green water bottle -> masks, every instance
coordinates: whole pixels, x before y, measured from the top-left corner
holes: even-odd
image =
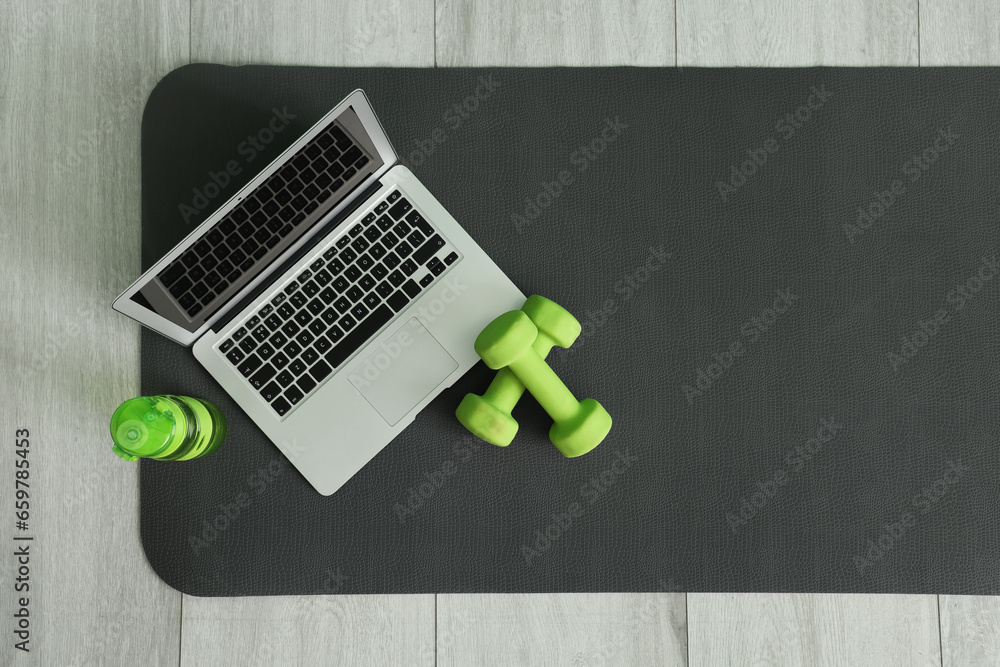
[[[139,457],[167,461],[189,460],[206,456],[217,450],[224,441],[227,433],[226,419],[215,405],[203,400],[173,395],[130,398],[118,407],[111,418],[110,431],[114,444],[112,448],[115,454],[127,461],[136,461]]]

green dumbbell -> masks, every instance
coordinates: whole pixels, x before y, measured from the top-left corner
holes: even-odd
[[[511,414],[524,392],[524,386],[511,370],[504,368],[499,371],[483,396],[467,393],[455,412],[461,423],[476,436],[497,446],[508,446],[518,432],[518,424]],[[553,347],[569,348],[581,332],[581,325],[570,313],[553,301],[534,294],[527,299],[521,310],[527,314],[538,330],[533,347],[540,357],[546,358]]]
[[[600,403],[592,399],[578,400],[532,346],[539,332],[531,319],[523,311],[517,310],[500,315],[484,329],[475,341],[475,350],[489,367],[496,370],[509,368],[532,394],[554,421],[549,433],[551,441],[567,457],[576,457],[591,451],[606,437],[612,427],[612,419]]]

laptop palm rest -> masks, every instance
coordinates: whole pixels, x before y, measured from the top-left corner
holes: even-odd
[[[394,425],[442,382],[447,377],[458,368],[458,363],[437,341],[416,318],[411,318],[385,342],[355,368],[348,377],[352,384],[386,421],[390,425]]]

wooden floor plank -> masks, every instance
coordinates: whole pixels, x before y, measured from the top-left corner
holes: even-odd
[[[995,0],[921,0],[920,6],[921,38],[921,64],[926,66],[953,65],[1000,65],[1000,11]]]
[[[564,665],[687,665],[685,595],[673,593],[645,594],[481,595],[438,595],[437,664],[441,667],[476,665],[537,665],[546,667]]]
[[[343,66],[432,66],[434,62],[434,0],[379,0],[372,2],[298,2],[291,0],[192,0],[192,60],[238,65],[250,63]]]
[[[668,66],[674,64],[673,3],[660,0],[612,0],[597,2],[585,0],[437,0],[437,65],[442,66],[466,66],[619,65]]]
[[[839,0],[807,3],[796,0],[677,0],[677,62],[679,66],[703,66],[918,65],[917,0],[892,0],[885,2],[870,2],[866,0]]]
[[[937,607],[935,596],[759,594],[690,594],[688,614],[691,667],[737,664],[836,666],[846,665],[915,666],[940,664]]]
[[[944,667],[963,667],[996,666],[1000,657],[1000,603],[996,596],[940,596],[941,638],[943,663]]]
[[[139,128],[145,99],[159,77],[188,60],[188,6],[183,0],[103,0],[88,3],[11,1],[0,12],[0,43],[4,64],[0,71],[0,281],[8,287],[1,302],[3,336],[0,367],[0,402],[4,407],[5,446],[0,449],[0,469],[6,479],[0,537],[4,546],[3,641],[0,645],[0,664],[74,665],[93,664],[176,664],[179,650],[180,595],[157,578],[145,560],[138,531],[138,467],[111,454],[108,422],[117,404],[138,392],[138,327],[110,311],[111,300],[139,274]],[[25,535],[31,536],[29,590],[17,593],[29,601],[31,636],[28,655],[15,650],[12,638],[12,568],[14,434],[21,428],[29,430],[30,518]]]
[[[182,665],[188,667],[227,665],[273,665],[283,667],[290,665],[343,665],[349,667],[367,665],[421,667],[434,665],[434,595],[364,596],[339,595],[252,598],[184,598]]]

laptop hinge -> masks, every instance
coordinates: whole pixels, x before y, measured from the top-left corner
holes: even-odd
[[[281,262],[268,279],[263,282],[241,299],[224,311],[221,317],[212,325],[211,330],[217,334],[251,303],[267,290],[293,266],[325,240],[332,231],[341,224],[372,197],[382,186],[381,181],[376,180],[370,186],[359,192],[345,208],[325,223],[307,243]]]

